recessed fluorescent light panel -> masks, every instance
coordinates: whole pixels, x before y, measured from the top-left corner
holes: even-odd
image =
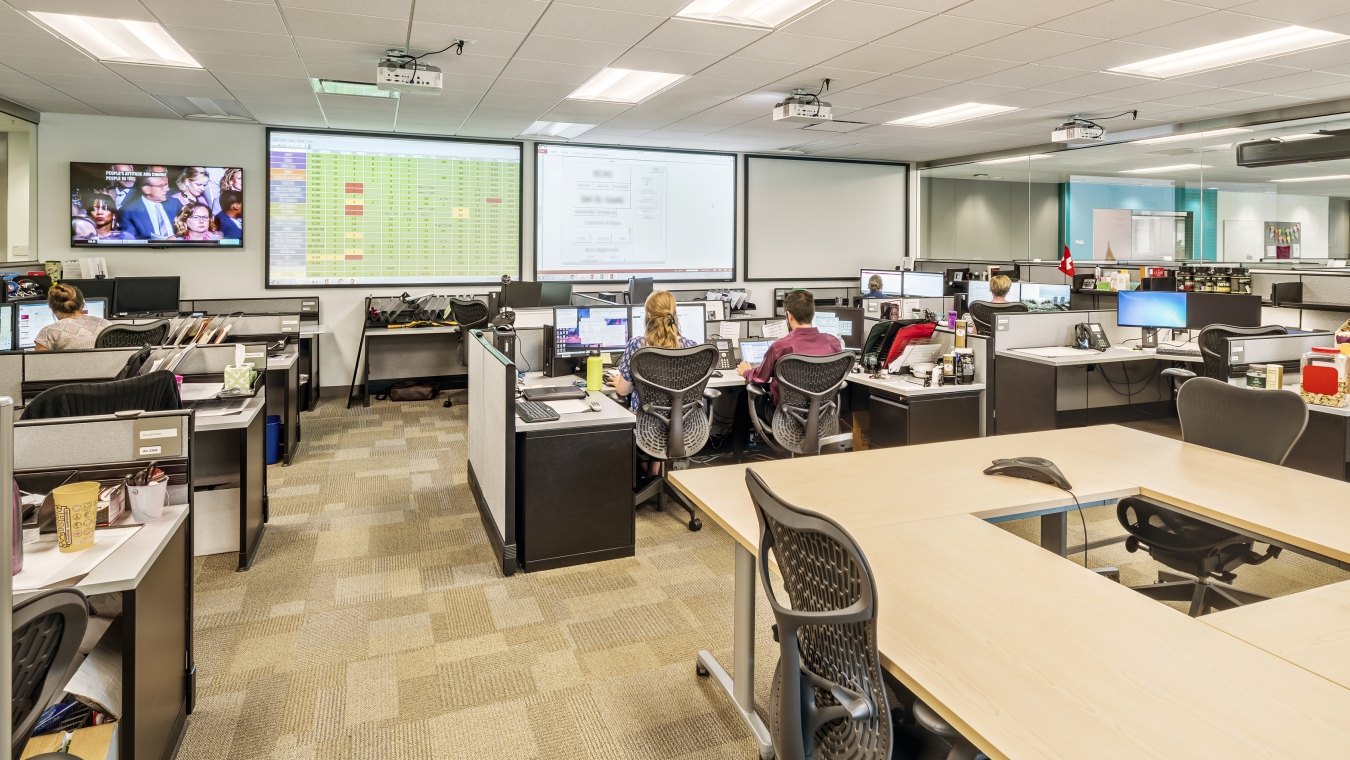
[[[324,94],[399,99],[399,91],[381,89],[372,83],[353,82],[349,81],[320,79],[310,79],[315,92]]]
[[[1209,138],[1242,133],[1247,133],[1253,131],[1246,128],[1225,128],[1221,129],[1184,134],[1166,136],[1135,141],[1136,144],[1159,144]]]
[[[1014,107],[984,104],[971,102],[886,122],[892,125],[922,127],[926,128],[949,125],[1014,111],[1021,109]]]
[[[569,95],[568,99],[612,102],[634,104],[640,102],[686,78],[684,75],[606,67]]]
[[[995,165],[1016,163],[1020,162],[1050,158],[1049,154],[1037,154],[1033,155],[1027,155],[976,162],[980,165]]]
[[[110,62],[192,68],[201,68],[201,64],[157,23],[153,22],[42,12],[29,12],[33,18],[54,33],[98,60]]]
[[[764,28],[774,28],[829,0],[693,0],[675,15],[682,18]]]
[[[1124,170],[1119,173],[1132,174],[1147,174],[1212,168],[1211,166],[1196,164],[1179,164],[1173,165]]]
[[[536,121],[518,136],[545,139],[573,139],[593,128],[596,125],[573,123],[540,121]]]
[[[1288,178],[1270,180],[1275,183],[1289,183],[1312,182],[1340,180],[1350,179],[1350,175],[1341,174],[1343,175],[1330,175],[1310,177]]]
[[[1206,46],[1183,51],[1109,69],[1108,72],[1160,79],[1164,79],[1202,72],[1279,56],[1346,41],[1350,36],[1299,26],[1289,26],[1278,29]]]

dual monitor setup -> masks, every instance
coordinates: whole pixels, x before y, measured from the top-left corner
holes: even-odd
[[[957,280],[947,274],[932,272],[877,270],[860,270],[859,286],[863,298],[908,298],[941,297],[951,293],[950,283]],[[1008,302],[1022,302],[1032,311],[1066,311],[1070,309],[1071,286],[1064,284],[1060,285],[1014,282],[1010,291],[1005,297]],[[987,281],[966,278],[966,303],[977,301],[991,301],[993,297]]]
[[[571,305],[573,286],[572,282],[552,281],[511,281],[504,285],[501,292],[501,305],[513,308],[553,307]],[[629,279],[627,289],[627,303],[640,306],[654,290],[654,279],[649,277],[634,277]]]
[[[1261,325],[1261,297],[1254,295],[1157,291],[1123,291],[1118,294],[1117,324],[1122,327],[1138,327],[1142,329],[1142,346],[1154,348],[1157,344],[1157,329],[1183,330],[1201,329],[1212,324],[1222,324],[1243,327],[1253,327]]]
[[[135,277],[84,279],[67,279],[60,281],[78,288],[85,298],[85,312],[91,316],[109,318],[119,315],[179,314],[179,277]],[[0,351],[31,350],[35,348],[37,335],[45,327],[58,321],[44,299],[0,304]]]
[[[45,301],[25,301],[0,304],[0,351],[31,350],[35,348],[37,335],[43,328],[56,322],[56,318]],[[102,298],[87,298],[86,303],[86,313],[92,316],[103,318],[107,317],[107,300]]]

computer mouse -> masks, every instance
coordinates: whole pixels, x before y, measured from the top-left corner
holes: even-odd
[[[715,378],[719,378],[723,377],[723,373],[720,371],[715,370],[711,373],[711,377]]]
[[[599,412],[601,409],[601,402],[597,399],[593,398],[589,398],[587,402],[589,407],[592,412]]]

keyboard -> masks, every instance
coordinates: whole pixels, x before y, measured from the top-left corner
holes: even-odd
[[[1156,348],[1155,354],[1160,355],[1182,356],[1200,358],[1202,355],[1198,349],[1190,349],[1173,346],[1167,346],[1161,345]]]
[[[545,403],[519,399],[516,403],[516,413],[521,420],[528,423],[551,421],[560,419],[559,414]]]

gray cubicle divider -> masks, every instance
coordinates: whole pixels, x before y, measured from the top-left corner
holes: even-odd
[[[515,365],[494,347],[489,337],[479,330],[470,330],[466,346],[469,368],[468,472],[470,485],[481,519],[504,575],[511,575],[517,570],[517,548],[515,518],[515,419],[514,406],[517,377]]]
[[[514,327],[518,330],[525,328],[542,328],[552,323],[553,311],[552,307],[531,307],[511,310],[515,313]]]
[[[17,402],[21,397],[24,368],[24,355],[19,353],[0,354],[0,396],[11,398]]]
[[[22,378],[23,383],[33,383],[63,381],[102,380],[112,379],[123,367],[128,358],[136,353],[138,349],[129,348],[73,351],[34,352],[24,356]]]
[[[950,296],[943,297],[893,297],[866,299],[862,299],[862,307],[864,311],[864,320],[872,322],[879,321],[881,317],[881,305],[885,303],[898,302],[902,304],[901,319],[910,319],[910,309],[919,308],[931,311],[937,316],[939,324],[944,324],[947,313],[955,308],[955,298]]]
[[[515,359],[517,368],[522,371],[544,371],[549,358],[547,354],[548,339],[548,330],[544,328],[523,328],[516,330],[516,350]]]
[[[1228,343],[1231,365],[1291,362],[1300,360],[1303,355],[1315,347],[1334,347],[1336,343],[1334,334],[1330,332],[1316,332],[1234,338],[1229,338]]]
[[[993,337],[997,350],[1059,346],[1067,346],[1073,344],[1074,326],[1081,323],[1090,322],[1101,324],[1112,344],[1135,340],[1140,337],[1139,328],[1117,326],[1115,310],[1094,311],[1030,312],[1000,314],[996,316]]]
[[[14,425],[14,470],[19,471],[92,467],[103,465],[156,461],[191,460],[191,411],[185,410],[156,412],[142,412],[132,416],[118,415],[22,421]],[[181,490],[172,504],[191,504],[191,490]],[[147,441],[175,441],[172,445],[158,444],[160,452],[146,452]],[[148,430],[146,421],[157,423]]]
[[[13,534],[12,520],[8,518],[14,508],[12,488],[0,488],[0,515],[5,516],[0,521],[0,566],[11,566]],[[12,632],[12,576],[6,576],[3,585],[0,589],[0,629]],[[13,422],[14,400],[7,395],[0,395],[0,441],[13,441]],[[12,483],[13,467],[13,446],[0,446],[0,483],[7,484]],[[6,645],[0,653],[0,683],[12,683],[12,647]],[[0,746],[10,747],[11,721],[0,721]]]
[[[258,315],[292,313],[297,313],[306,321],[318,321],[320,314],[319,297],[242,298],[238,299],[199,299],[183,301],[181,307],[186,311],[199,311],[212,314],[229,313],[242,313],[248,315]]]

